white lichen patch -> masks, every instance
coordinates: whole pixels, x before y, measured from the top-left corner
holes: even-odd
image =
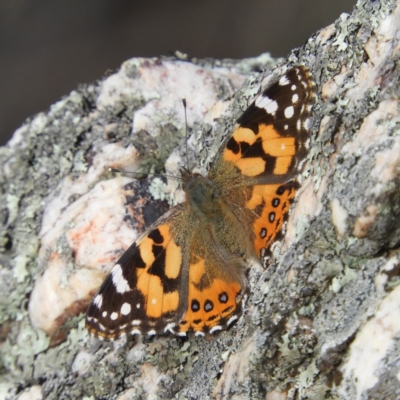
[[[340,203],[339,199],[335,198],[331,200],[331,210],[332,222],[335,227],[337,232],[339,236],[343,236],[346,232],[347,226],[347,222],[348,214],[346,210]]]
[[[291,343],[290,342],[289,336],[289,332],[288,332],[281,337],[281,341],[278,346],[279,346],[279,350],[282,355],[286,360],[288,362],[291,364],[293,363],[297,363],[301,357],[298,348]]]
[[[159,177],[155,177],[151,182],[149,189],[150,192],[152,196],[155,200],[164,200],[169,199],[166,190],[167,185],[166,184],[163,180],[163,179]]]
[[[348,386],[354,386],[357,394],[356,399],[366,398],[365,394],[369,389],[373,388],[379,379],[377,373],[384,358],[395,343],[395,339],[400,333],[400,286],[398,286],[385,298],[384,298],[375,314],[359,331],[350,347],[349,356],[342,368],[343,378],[339,392],[343,394],[348,393]]]
[[[19,206],[18,207],[19,199],[17,196],[11,194],[7,194],[6,201],[7,201],[8,219],[8,223],[13,223],[17,217],[18,216],[18,212]]]
[[[308,393],[307,389],[311,387],[316,377],[319,373],[320,372],[315,363],[316,362],[312,362],[305,370],[300,373],[298,379],[298,383],[297,385],[299,389],[300,398],[307,398]],[[317,396],[314,398],[322,398],[322,396]],[[315,392],[314,387],[311,391],[311,392]]]
[[[339,274],[339,275],[334,277],[330,286],[330,290],[331,290],[336,293],[339,293],[341,289],[351,281],[357,278],[357,274],[355,270],[352,269],[347,266],[345,266],[344,271]]]
[[[28,275],[29,277],[29,271],[28,273],[27,266],[28,262],[30,262],[31,258],[26,256],[27,255],[17,255],[13,260],[13,273],[17,282],[21,284]]]
[[[301,307],[298,312],[300,314],[298,315],[307,316],[311,316],[314,314],[315,310],[315,305],[311,303],[312,304],[310,304],[306,306]]]

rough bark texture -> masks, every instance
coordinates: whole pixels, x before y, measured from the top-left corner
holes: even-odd
[[[107,166],[117,166],[145,172],[166,170],[168,174],[177,174],[185,149],[183,113],[179,103],[183,94],[189,99],[189,162],[204,171],[223,137],[231,131],[235,120],[269,78],[266,73],[251,74],[266,67],[269,71],[275,62],[266,56],[240,62],[169,59],[127,61],[117,73],[94,84],[81,87],[44,113],[33,118],[17,131],[12,141],[1,150],[1,272],[0,277],[1,369],[0,398],[36,399],[40,398],[197,399],[313,399],[336,398],[361,399],[400,399],[400,128],[399,105],[400,69],[400,1],[359,1],[352,15],[343,15],[333,24],[315,34],[301,49],[294,50],[282,65],[305,64],[312,72],[319,90],[314,111],[313,142],[300,193],[289,220],[286,239],[274,247],[274,259],[263,268],[254,266],[249,269],[250,289],[240,321],[231,329],[208,340],[191,337],[185,340],[174,337],[132,338],[122,343],[99,343],[88,338],[83,322],[85,307],[113,261],[167,204],[179,200],[176,181],[169,179],[167,185],[159,178],[131,183],[131,179],[116,177],[107,172]]]

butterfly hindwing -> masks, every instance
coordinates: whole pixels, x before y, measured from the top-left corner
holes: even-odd
[[[177,329],[177,334],[184,334],[189,330],[193,331],[197,335],[204,335],[204,333],[212,333],[225,328],[235,321],[241,310],[240,304],[242,288],[241,282],[235,281],[231,281],[216,277],[211,278],[210,281],[202,282],[203,277],[208,275],[206,271],[205,263],[205,259],[198,259],[196,263],[190,264],[188,304],[186,312]]]
[[[221,230],[215,230],[213,224],[208,222],[198,225],[199,229],[195,230],[190,246],[189,280],[187,309],[177,329],[178,334],[182,335],[189,330],[193,331],[197,335],[204,335],[204,333],[212,333],[225,328],[235,321],[241,310],[241,300],[245,284],[245,279],[242,273],[245,266],[239,251],[226,252],[222,247],[218,245],[218,241],[223,242],[226,234]],[[225,224],[221,218],[220,225]]]

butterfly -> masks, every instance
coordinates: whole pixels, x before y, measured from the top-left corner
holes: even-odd
[[[159,334],[170,332],[184,337],[190,330],[197,335],[213,333],[226,328],[238,319],[241,312],[241,302],[247,286],[246,267],[251,259],[260,260],[268,254],[272,243],[282,236],[282,230],[299,185],[296,177],[301,172],[310,143],[311,112],[315,88],[309,71],[303,66],[296,66],[289,70],[259,95],[238,120],[233,134],[224,140],[206,176],[184,170],[182,177],[186,200],[171,209],[146,230],[125,252],[112,269],[89,306],[86,317],[86,327],[90,333],[101,339],[112,340],[127,334]]]

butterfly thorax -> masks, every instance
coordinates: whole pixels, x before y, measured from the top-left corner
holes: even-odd
[[[201,175],[196,173],[186,179],[184,188],[186,195],[186,201],[196,218],[201,223],[214,223],[223,213],[223,205],[221,201],[220,192],[217,185],[211,180]]]
[[[232,272],[232,268],[238,267],[242,268],[248,251],[248,243],[242,223],[233,213],[227,203],[220,185],[213,179],[196,173],[184,176],[184,187],[186,195],[186,203],[190,212],[190,219],[194,235],[192,245],[192,254],[197,254],[206,259],[212,259],[214,264],[230,266]],[[237,272],[232,274],[239,280]]]

